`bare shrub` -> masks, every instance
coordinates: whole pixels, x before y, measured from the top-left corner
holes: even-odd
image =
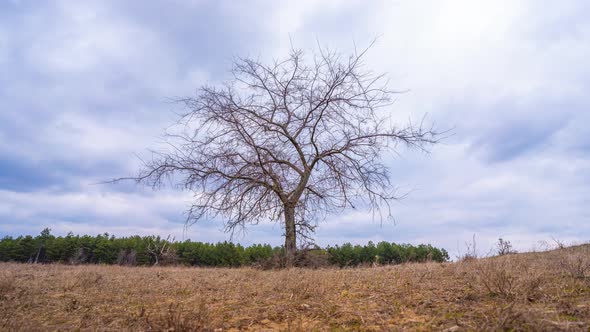
[[[540,296],[540,289],[543,282],[543,273],[533,268],[529,263],[506,257],[504,258],[489,258],[477,262],[476,268],[478,280],[486,291],[491,295],[500,297],[504,299],[514,300],[519,298],[528,301],[534,301]]]
[[[575,304],[572,300],[561,300],[557,305],[556,310],[562,315],[570,317],[581,317],[590,316],[590,307],[584,306],[579,306]]]
[[[482,326],[478,327],[478,330],[492,331],[559,331],[564,330],[553,324],[549,321],[544,321],[540,313],[532,310],[530,308],[520,305],[515,302],[511,302],[506,305],[500,306],[485,317],[486,322]]]
[[[506,298],[512,298],[514,295],[514,289],[516,282],[516,276],[509,271],[504,261],[500,261],[489,259],[478,263],[479,280],[490,295],[503,297]]]
[[[496,253],[499,257],[500,256],[517,253],[517,251],[513,249],[513,247],[510,241],[499,238],[499,239],[496,245]]]
[[[552,237],[552,239],[555,243],[557,249],[565,249],[567,247],[565,243],[562,241],[554,237]]]
[[[171,243],[174,242],[174,238],[170,239],[170,234],[165,240],[160,238],[159,236],[151,236],[148,243],[147,250],[154,265],[160,265],[158,264],[166,265],[177,264],[177,257],[175,252],[173,248],[171,248]]]
[[[573,278],[581,279],[585,279],[590,278],[590,247],[585,245],[581,250],[569,252],[560,259],[559,262],[561,270],[567,275]]]

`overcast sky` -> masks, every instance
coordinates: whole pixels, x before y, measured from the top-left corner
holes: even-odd
[[[367,211],[350,211],[327,218],[319,227],[315,238],[319,244],[365,243],[369,240],[434,244],[458,255],[475,233],[478,249],[484,254],[499,237],[510,240],[519,250],[539,248],[554,238],[568,243],[590,241],[590,69],[590,1],[584,1],[240,1],[5,1],[0,1],[0,236],[38,233],[47,226],[56,234],[108,232],[115,235],[156,234],[200,241],[230,240],[219,222],[207,221],[191,226],[183,235],[184,211],[191,200],[188,193],[168,189],[156,192],[133,184],[95,185],[98,181],[136,173],[139,157],[160,142],[162,131],[174,121],[178,106],[169,102],[170,97],[190,96],[199,85],[224,82],[234,56],[250,56],[265,59],[286,56],[290,43],[312,52],[317,42],[344,53],[379,36],[367,59],[367,66],[377,72],[387,72],[393,89],[406,90],[393,106],[401,119],[421,119],[424,114],[441,129],[453,128],[454,136],[434,148],[431,154],[401,150],[398,156],[385,156],[395,184],[410,194],[394,206],[396,223],[375,221]],[[264,242],[282,244],[280,224],[257,225],[233,240],[246,244]]]

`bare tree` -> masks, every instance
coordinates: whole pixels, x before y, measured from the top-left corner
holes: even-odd
[[[499,257],[500,256],[517,253],[517,251],[513,249],[513,247],[510,241],[499,238],[497,243],[496,246],[496,253]]]
[[[194,193],[194,201],[188,212],[188,225],[205,217],[224,217],[226,231],[232,232],[247,225],[269,220],[283,223],[288,266],[292,264],[298,239],[308,239],[313,233],[318,221],[328,214],[359,204],[382,216],[391,216],[390,203],[398,198],[381,158],[384,151],[395,152],[400,143],[423,150],[440,139],[440,135],[430,127],[410,123],[401,127],[393,125],[391,108],[395,91],[389,90],[384,75],[375,75],[364,67],[363,58],[370,47],[347,56],[321,48],[306,62],[302,51],[292,49],[287,58],[267,65],[258,60],[247,58],[237,58],[232,69],[233,79],[220,87],[202,86],[193,97],[179,99],[186,107],[177,124],[165,134],[170,149],[153,153],[134,180],[157,188],[169,180]]]
[[[175,241],[170,239],[170,235],[164,240],[159,237],[153,236],[149,237],[149,241],[146,249],[150,256],[154,261],[154,265],[159,265],[160,261],[168,257],[170,252],[170,243]]]

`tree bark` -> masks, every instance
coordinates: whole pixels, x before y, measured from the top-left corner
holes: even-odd
[[[285,220],[285,245],[286,263],[286,267],[293,267],[296,250],[295,210],[295,206],[286,205],[284,210]]]

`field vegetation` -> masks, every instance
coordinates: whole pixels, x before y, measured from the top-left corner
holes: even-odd
[[[437,330],[456,331],[479,330],[506,330],[587,331],[590,327],[590,246],[584,245],[534,253],[505,253],[499,256],[483,258],[468,257],[456,262],[432,262],[350,268],[298,268],[265,270],[248,267],[234,268],[210,268],[178,266],[134,267],[128,266],[0,263],[0,330],[78,330],[229,331],[234,330],[333,331],[356,330],[372,331],[389,330]]]

